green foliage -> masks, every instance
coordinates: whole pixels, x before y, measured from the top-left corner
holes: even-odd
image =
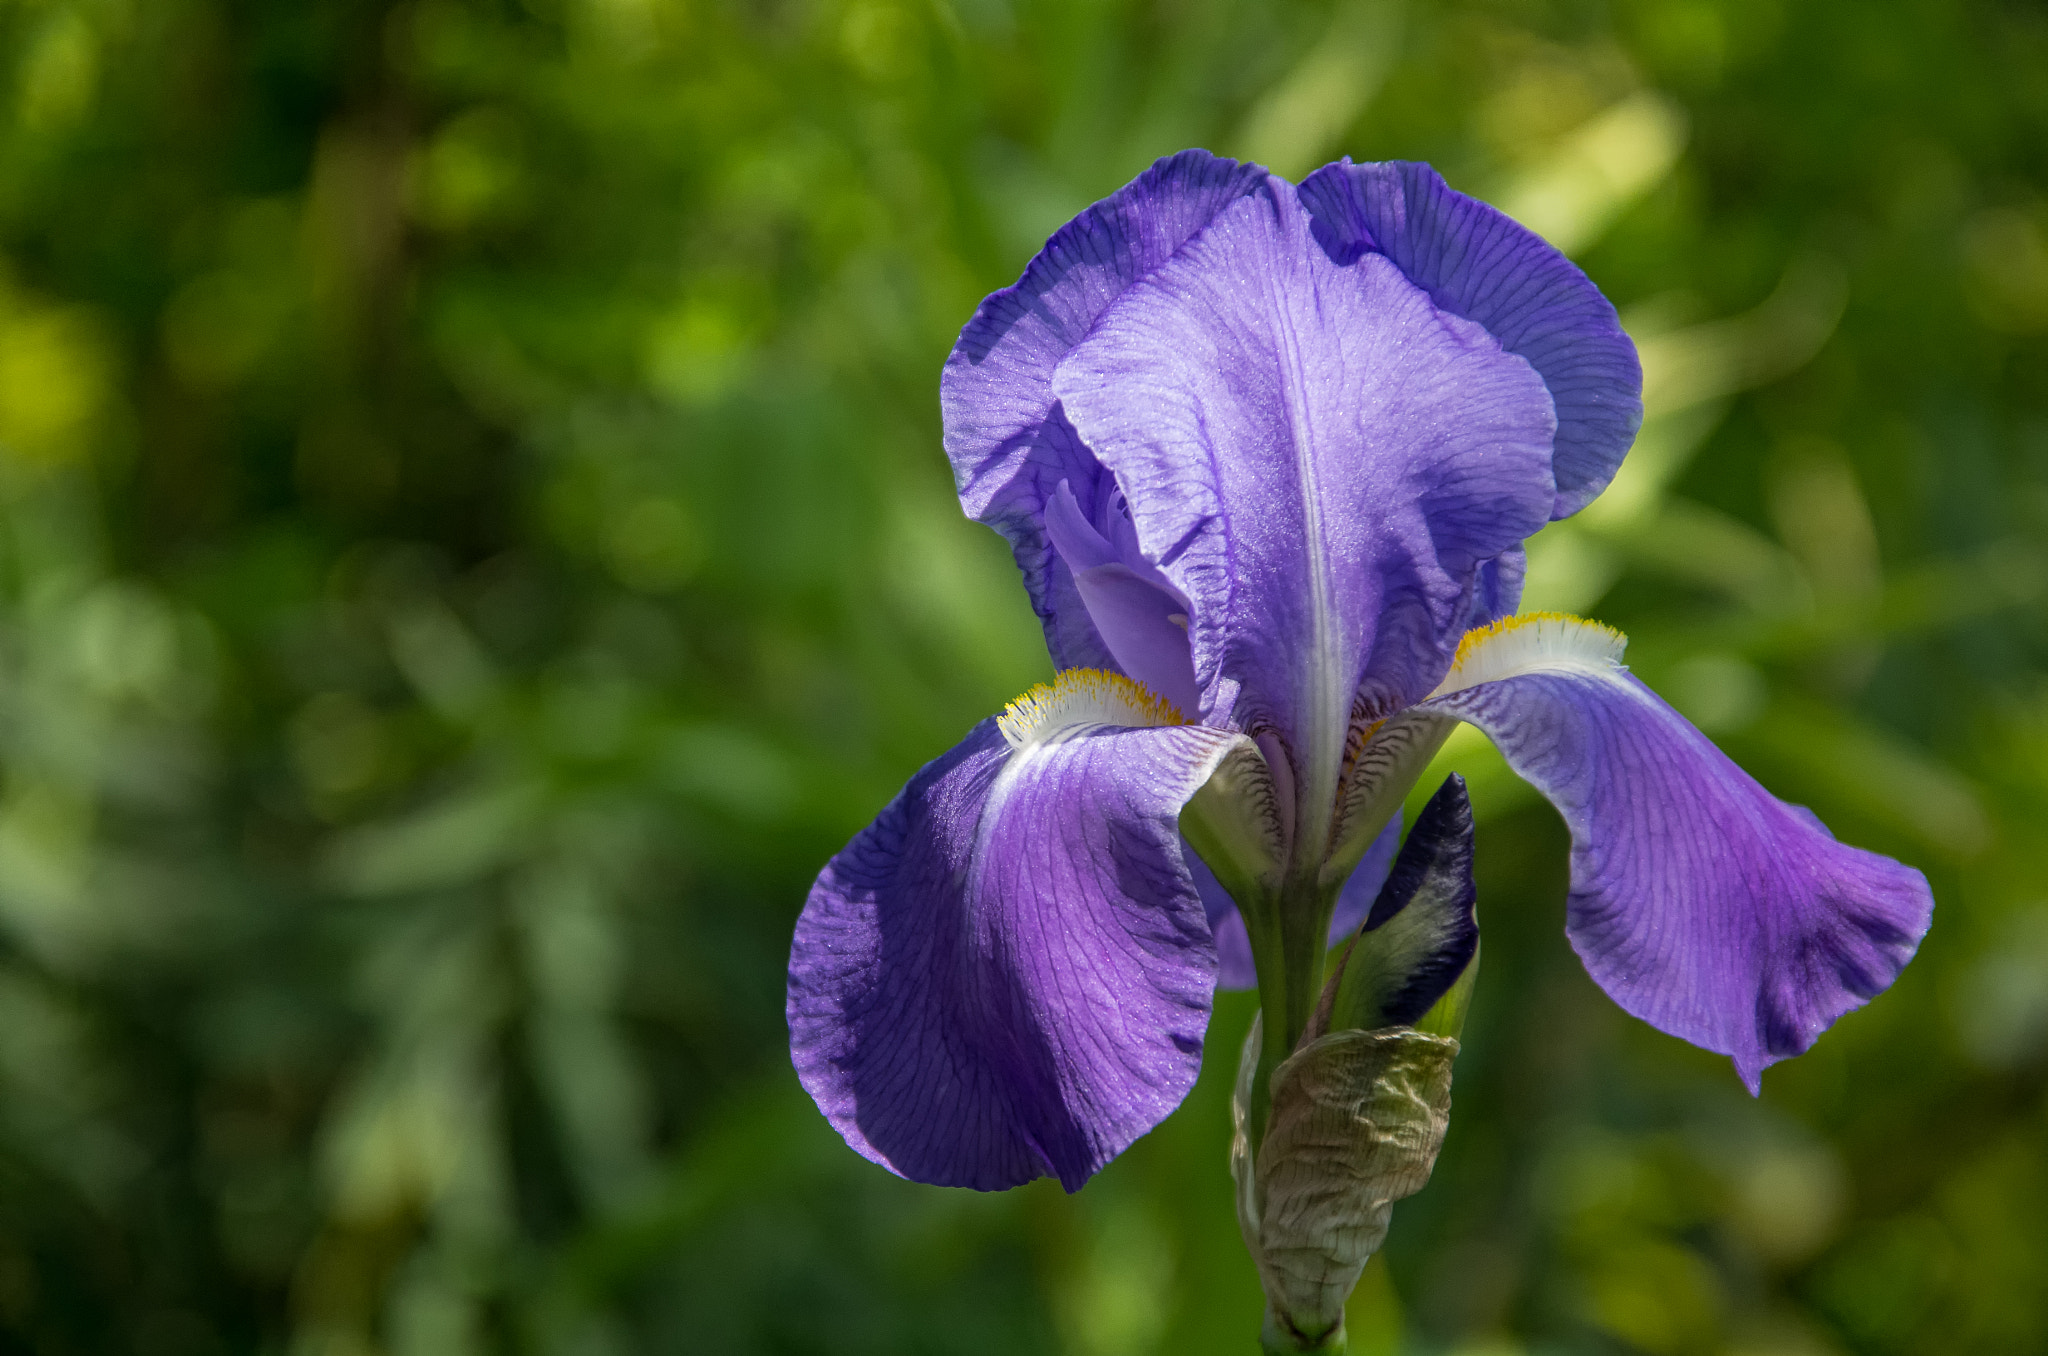
[[[1705,0],[1266,3],[1262,0],[11,0],[0,28],[0,1347],[137,1353],[1237,1352],[1254,1343],[1261,1300],[1232,1219],[1223,1057],[1179,1114],[1073,1199],[1045,1185],[993,1198],[905,1185],[846,1151],[793,1084],[780,1009],[786,938],[813,872],[924,761],[1048,670],[1001,542],[958,518],[937,437],[936,372],[957,326],[1063,219],[1164,153],[1197,143],[1299,172],[1333,156],[1426,158],[1573,249],[1644,343],[1652,419],[1614,492],[1534,547],[1530,604],[1593,612],[1631,633],[1630,662],[1776,790],[1935,880],[1936,930],[1896,990],[1745,1096],[1729,1068],[1614,1011],[1562,942],[1563,832],[1481,744],[1455,737],[1440,760],[1472,783],[1488,966],[1470,1007],[1447,1151],[1351,1305],[1356,1351],[2009,1353],[2048,1341],[2048,836],[2048,607],[2048,26],[2025,4]],[[1235,1054],[1251,1005],[1224,995],[1213,1048]]]

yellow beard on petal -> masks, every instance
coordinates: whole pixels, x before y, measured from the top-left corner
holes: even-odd
[[[1609,672],[1620,669],[1627,637],[1605,624],[1555,612],[1534,612],[1504,618],[1465,633],[1449,672],[1431,697],[1436,697],[1527,672],[1567,667]]]
[[[998,720],[999,730],[1013,749],[1054,741],[1071,732],[1094,727],[1153,727],[1187,724],[1187,720],[1174,705],[1128,677],[1099,669],[1071,669],[1060,672],[1051,684],[1038,684],[1009,704]]]

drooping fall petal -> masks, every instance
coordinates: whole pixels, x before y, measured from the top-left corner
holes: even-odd
[[[794,1061],[803,1084],[854,1149],[910,1179],[995,1190],[1053,1174],[1071,1190],[1172,1110],[1194,1083],[1217,964],[1202,906],[1182,857],[1177,814],[1242,738],[1222,730],[1171,723],[1163,706],[1114,674],[1068,675],[1033,708],[981,723],[960,746],[922,770],[883,813],[824,869],[797,924],[787,1001]]]
[[[1630,1013],[1705,1048],[1730,1055],[1752,1092],[1767,1065],[1805,1050],[1834,1020],[1887,988],[1913,954],[1931,919],[1932,899],[1923,875],[1890,859],[1837,842],[1812,813],[1776,799],[1622,666],[1620,635],[1594,623],[1538,614],[1476,633],[1443,687],[1422,709],[1454,715],[1485,730],[1515,770],[1557,806],[1573,836],[1567,933],[1593,978]]]

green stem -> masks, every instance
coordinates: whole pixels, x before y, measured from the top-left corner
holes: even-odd
[[[1305,1337],[1275,1313],[1269,1304],[1261,1334],[1261,1350],[1264,1356],[1296,1356],[1300,1353],[1319,1353],[1325,1356],[1342,1356],[1347,1350],[1347,1334],[1341,1321],[1330,1331],[1314,1338]]]
[[[1263,1140],[1270,1108],[1270,1082],[1273,1071],[1296,1049],[1321,996],[1328,929],[1336,893],[1319,886],[1313,872],[1291,873],[1270,907],[1244,912],[1257,971],[1262,1015],[1262,1045],[1251,1093],[1248,1120],[1254,1154]]]

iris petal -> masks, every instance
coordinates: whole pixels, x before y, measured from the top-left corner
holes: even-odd
[[[1096,634],[1067,568],[1045,534],[1044,513],[1056,486],[1065,479],[1091,519],[1112,485],[1056,404],[1050,385],[1053,369],[1124,289],[1158,267],[1230,202],[1266,183],[1264,170],[1192,150],[1159,161],[1132,183],[1085,211],[1054,235],[1016,284],[988,296],[964,329],[940,376],[945,444],[965,511],[1009,539],[1057,668],[1106,667],[1110,653]]]
[[[1187,630],[1187,606],[1121,565],[1109,565],[1075,572],[1075,585],[1092,622],[1121,671],[1170,701],[1184,713],[1192,716],[1202,712],[1201,693],[1196,685]]]
[[[1621,327],[1615,309],[1581,270],[1541,238],[1493,207],[1452,190],[1430,166],[1409,161],[1356,165],[1347,159],[1320,169],[1301,184],[1301,201],[1316,220],[1316,239],[1342,264],[1375,252],[1387,257],[1443,310],[1481,324],[1506,350],[1526,358],[1541,376],[1556,406],[1557,430],[1553,469],[1557,493],[1550,516],[1561,519],[1586,506],[1612,479],[1642,422],[1641,371],[1635,347]]]
[[[1567,931],[1590,974],[1624,1009],[1671,1034],[1731,1057],[1753,1093],[1765,1066],[1806,1050],[1835,1019],[1886,989],[1913,954],[1930,921],[1932,901],[1924,876],[1905,865],[1837,842],[1808,810],[1776,800],[1619,663],[1619,636],[1572,618],[1506,624],[1462,656],[1443,692],[1420,709],[1458,716],[1487,732],[1515,771],[1538,788],[1561,812],[1573,839]]]
[[[997,1190],[1051,1173],[1072,1190],[1182,1101],[1198,1070],[1217,964],[1208,926],[1180,850],[1177,813],[1242,737],[1196,725],[1125,729],[1087,725],[1034,734],[1015,748],[992,718],[925,770],[821,873],[798,923],[789,974],[788,1011],[796,1069],[823,1112],[858,1152],[910,1179]]]
[[[1444,670],[1469,612],[1478,566],[1511,550],[1546,520],[1555,495],[1550,472],[1552,402],[1534,371],[1473,323],[1442,313],[1386,259],[1375,255],[1341,268],[1317,245],[1291,190],[1275,189],[1231,204],[1177,253],[1107,308],[1088,337],[1059,364],[1052,383],[1069,418],[1122,486],[1146,551],[1192,604],[1193,669],[1206,690],[1226,676],[1242,683],[1236,719],[1280,731],[1296,778],[1302,851],[1322,848],[1355,693],[1391,709],[1423,697]]]
[[[1067,482],[1061,481],[1047,505],[1045,526],[1058,554],[1066,564],[1092,624],[1120,670],[1173,703],[1187,717],[1202,713],[1200,693],[1195,683],[1187,627],[1189,605],[1139,552],[1121,508],[1121,495],[1112,497],[1120,541],[1105,538],[1082,514]]]
[[[1482,564],[1475,577],[1468,627],[1484,626],[1514,613],[1519,605],[1527,569],[1527,551],[1519,545]]]

